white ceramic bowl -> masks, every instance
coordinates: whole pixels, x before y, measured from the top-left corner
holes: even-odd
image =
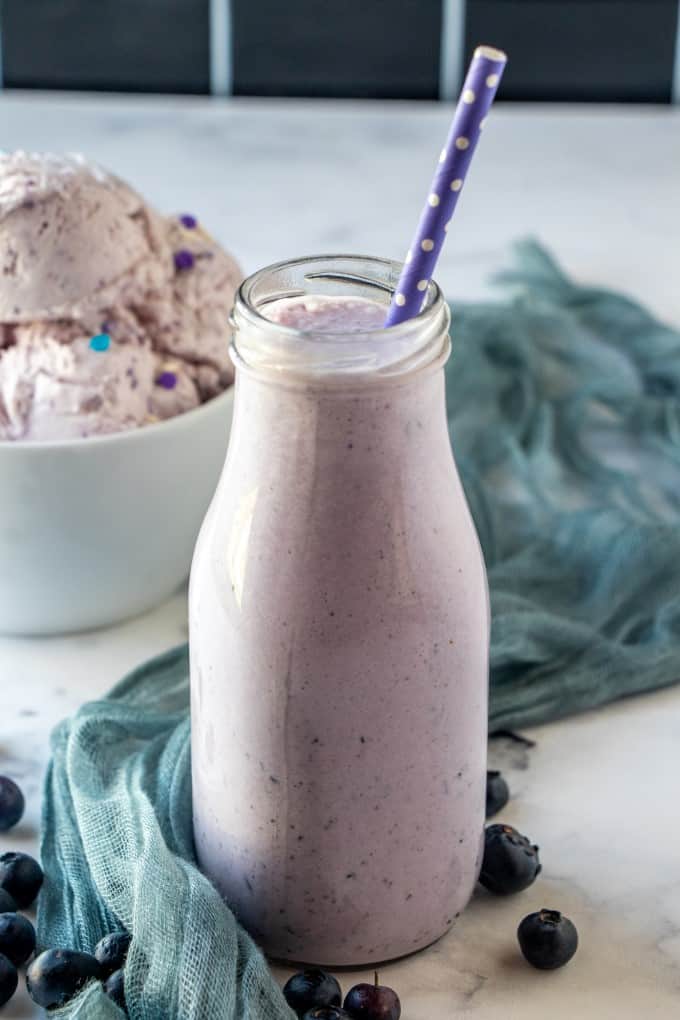
[[[233,388],[198,408],[161,423],[113,435],[58,442],[0,443],[0,632],[16,634],[49,634],[100,627],[143,612],[172,594],[188,574],[193,548],[199,528],[217,483],[227,449],[233,404]]]

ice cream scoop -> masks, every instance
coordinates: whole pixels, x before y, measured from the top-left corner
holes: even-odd
[[[160,219],[134,191],[117,178],[77,157],[17,153],[0,157],[0,317],[3,322],[18,322],[72,315],[83,304],[92,304],[104,290],[126,275],[142,269],[155,269],[154,282],[162,283],[166,273],[162,264],[169,258]]]

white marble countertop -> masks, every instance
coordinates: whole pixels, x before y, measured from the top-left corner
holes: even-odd
[[[480,893],[452,932],[431,949],[382,969],[382,978],[401,993],[404,1020],[584,1018],[671,1020],[680,1002],[680,893],[678,883],[677,747],[680,734],[680,688],[625,702],[526,733],[538,742],[533,751],[494,741],[491,757],[504,767],[514,798],[502,816],[541,844],[544,872],[526,894],[501,900]],[[246,270],[297,253],[340,250],[403,255],[451,110],[436,104],[181,100],[5,94],[0,100],[3,147],[84,151],[131,180],[161,208],[194,211],[240,257]],[[510,239],[532,233],[550,245],[573,273],[600,283],[624,288],[670,319],[680,323],[680,111],[660,108],[513,107],[493,113],[458,211],[438,277],[451,297],[477,295]],[[52,724],[102,692],[139,661],[186,638],[185,597],[182,593],[150,614],[110,630],[55,639],[0,639],[0,769],[17,777],[30,802],[25,820],[1,844],[35,850],[41,780]],[[577,923],[582,943],[574,961],[564,970],[548,974],[532,971],[519,956],[514,932],[522,915],[543,906],[560,908]],[[22,992],[2,1014],[11,1020],[37,1015]]]

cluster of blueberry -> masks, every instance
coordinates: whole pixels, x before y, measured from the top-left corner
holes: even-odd
[[[89,980],[103,981],[105,992],[122,1010],[126,1011],[124,988],[124,966],[131,939],[127,932],[114,932],[104,937],[97,945],[93,955],[68,949],[52,949],[43,952],[35,958],[28,968],[26,978],[28,991],[34,1001],[46,1009],[57,1008],[66,1005]]]
[[[401,1016],[401,1004],[398,996],[391,988],[381,985],[376,971],[374,984],[362,983],[353,986],[346,995],[343,1004],[341,987],[335,976],[315,967],[293,975],[283,988],[283,994],[289,1006],[303,1020],[398,1020]]]
[[[34,958],[27,968],[26,981],[28,992],[36,1003],[48,1009],[63,1006],[91,979],[103,980],[106,994],[125,1010],[123,969],[131,938],[127,932],[116,932],[105,937],[99,942],[93,955],[66,949],[53,949],[42,952]],[[8,852],[0,855],[0,1008],[11,999],[18,985],[18,968],[28,962],[36,948],[36,935],[32,923],[18,911],[29,908],[34,902],[43,883],[43,873],[39,864],[29,855],[19,852]],[[19,822],[24,812],[25,800],[19,787],[8,777],[0,776],[0,831],[7,831]]]
[[[538,855],[539,848],[509,825],[493,824],[486,827],[484,853],[479,882],[491,892],[500,895],[517,893],[529,887],[542,870]],[[517,933],[520,948],[527,961],[538,969],[549,970],[561,967],[573,957],[579,944],[575,925],[558,911],[545,909],[528,915],[520,923]],[[509,798],[508,786],[499,772],[489,771],[487,775],[486,818],[494,817],[507,803]]]
[[[37,862],[27,855],[19,852],[8,852],[0,855],[0,1007],[9,1001],[18,986],[18,968],[25,964],[35,950],[36,938],[34,928],[30,920],[17,911],[29,908],[33,903],[43,882],[43,873]],[[16,825],[24,815],[25,799],[19,787],[9,778],[0,776],[0,831],[7,831]]]

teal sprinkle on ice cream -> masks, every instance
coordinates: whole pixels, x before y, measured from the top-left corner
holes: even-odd
[[[89,343],[90,349],[96,352],[106,352],[109,348],[111,340],[109,335],[106,333],[101,333],[92,337]]]

